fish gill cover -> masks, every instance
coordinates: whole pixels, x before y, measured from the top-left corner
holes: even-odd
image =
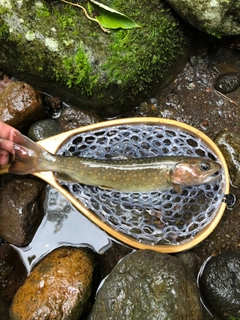
[[[140,242],[155,245],[180,244],[191,240],[199,232],[210,223],[216,214],[224,196],[225,176],[223,172],[220,180],[205,184],[184,188],[182,194],[176,194],[173,190],[161,192],[127,193],[68,182],[61,182],[61,185],[67,187],[71,193],[102,220],[116,230],[129,236]],[[204,157],[218,160],[214,152],[199,139],[181,129],[168,127],[164,125],[155,125],[140,124],[136,125],[121,125],[78,134],[69,139],[59,150],[57,154],[102,159],[117,157],[143,158],[161,156],[181,156]]]

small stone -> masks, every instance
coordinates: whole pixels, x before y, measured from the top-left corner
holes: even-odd
[[[229,93],[236,90],[240,85],[240,73],[232,72],[231,72],[219,76],[216,80],[214,88],[224,94],[227,93]]]
[[[61,115],[58,119],[63,131],[66,131],[87,125],[99,122],[104,120],[99,116],[97,115],[93,112],[85,110],[75,107],[69,106],[64,109]]]
[[[31,126],[28,131],[28,137],[34,141],[39,141],[58,134],[62,132],[62,131],[61,127],[57,121],[50,119],[44,119],[46,120],[41,120],[37,122],[36,122],[32,125]]]

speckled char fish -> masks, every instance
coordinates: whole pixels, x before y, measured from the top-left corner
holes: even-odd
[[[47,152],[28,138],[20,134],[15,136],[14,146],[15,154],[15,159],[9,168],[9,172],[17,174],[26,174],[47,171],[57,172],[56,179],[77,182],[83,184],[102,187],[124,192],[145,192],[159,190],[161,191],[173,189],[180,194],[183,187],[209,183],[216,180],[220,176],[216,174],[222,169],[221,164],[206,158],[175,156],[170,156],[136,159],[135,158],[127,159],[100,160],[87,158],[58,156],[52,154]]]

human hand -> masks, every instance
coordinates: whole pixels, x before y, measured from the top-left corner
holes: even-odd
[[[10,154],[14,154],[13,142],[13,138],[15,134],[19,133],[19,131],[12,127],[0,121],[0,167],[1,165],[5,165],[8,163]]]

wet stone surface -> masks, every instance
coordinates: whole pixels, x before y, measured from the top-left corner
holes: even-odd
[[[200,286],[202,293],[202,297],[212,313],[216,315],[222,319],[227,319],[236,317],[238,319],[239,315],[240,303],[240,251],[236,252],[226,252],[218,256],[212,258],[208,261],[202,274],[200,282]]]
[[[93,277],[94,263],[93,256],[89,253],[82,249],[69,247],[63,247],[55,250],[45,257],[33,270],[24,283],[19,289],[14,297],[10,310],[10,316],[12,320],[27,319],[31,319],[40,320],[44,319],[67,320],[75,320],[79,318],[86,309],[87,304],[91,294]]]
[[[4,184],[4,188],[0,189],[0,217],[1,221],[0,228],[0,235],[4,240],[21,247],[21,246],[25,246],[30,243],[42,219],[44,213],[43,208],[44,191],[45,183],[41,180],[35,179],[31,177],[28,178],[24,177],[15,177],[15,176]]]
[[[0,92],[0,119],[10,125],[18,128],[25,127],[32,122],[45,117],[45,111],[40,94],[34,90],[31,86],[26,83],[18,81],[20,82],[12,82],[6,86],[2,92]]]
[[[9,244],[5,244],[0,246],[0,296],[7,302],[11,302],[16,292],[27,276],[27,271],[21,258],[18,252]]]
[[[172,256],[147,250],[141,250],[133,253],[127,256],[120,261],[109,275],[97,293],[96,300],[88,320],[113,319],[125,320],[132,319],[166,319],[171,320],[175,319],[196,320],[202,320],[203,315],[197,287],[193,276],[185,265],[178,259]]]
[[[50,119],[45,119],[34,123],[29,129],[28,132],[28,137],[34,141],[38,141],[61,133],[62,131],[61,127],[58,123],[57,121]]]

